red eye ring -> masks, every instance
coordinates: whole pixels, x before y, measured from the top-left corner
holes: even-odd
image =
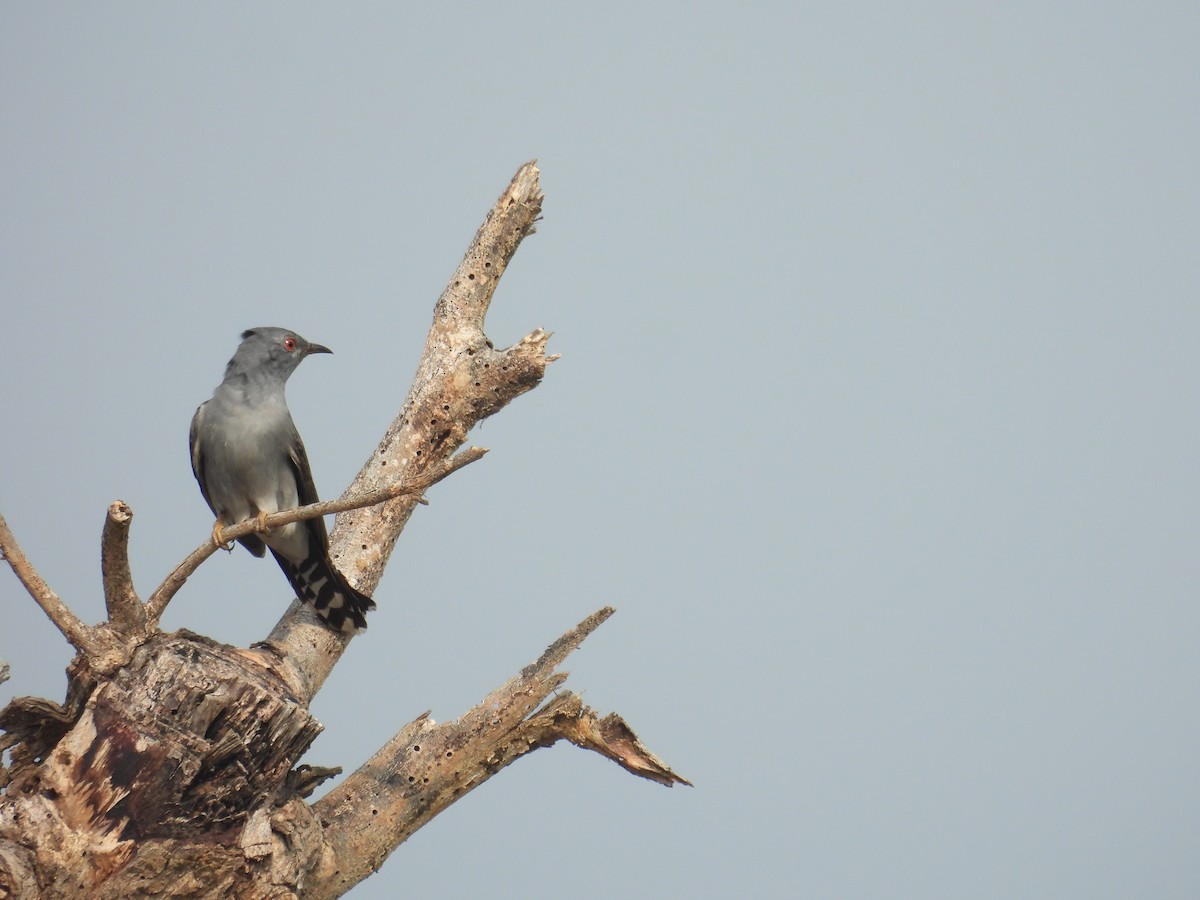
[[[285,350],[289,352],[295,351],[296,343],[295,337],[288,336],[283,339],[282,344]]]

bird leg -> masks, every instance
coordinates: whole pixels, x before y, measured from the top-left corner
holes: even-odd
[[[256,524],[256,532],[260,534],[266,533],[270,530],[266,524],[266,519],[269,513],[265,511],[259,511],[255,518]]]
[[[212,534],[212,539],[214,547],[225,550],[227,552],[231,552],[233,547],[232,542],[227,542],[223,541],[222,536],[223,523],[221,518],[217,518],[213,525]]]

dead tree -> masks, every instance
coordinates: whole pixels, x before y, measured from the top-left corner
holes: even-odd
[[[425,715],[401,728],[370,760],[315,803],[306,801],[317,785],[341,771],[298,764],[321,728],[307,708],[350,641],[322,626],[308,608],[295,602],[265,640],[248,649],[233,648],[186,631],[163,633],[157,625],[169,600],[214,547],[206,540],[143,603],[132,584],[126,549],[133,512],[119,500],[110,506],[102,535],[102,580],[108,620],[94,627],[82,623],[39,576],[0,517],[0,550],[18,578],[75,650],[65,703],[18,697],[0,715],[0,854],[0,898],[228,898],[337,898],[375,871],[401,842],[464,794],[522,756],[563,739],[608,757],[635,774],[666,785],[685,782],[650,752],[618,715],[600,716],[561,686],[567,676],[558,666],[613,610],[604,607],[559,638],[535,661],[456,721],[438,724]],[[539,329],[507,349],[496,349],[483,332],[483,320],[498,281],[523,238],[533,232],[542,202],[537,166],[523,165],[491,210],[438,303],[417,375],[399,414],[342,499],[274,514],[267,526],[340,512],[332,537],[333,558],[357,589],[373,593],[401,530],[426,489],[485,452],[463,446],[472,427],[539,383],[553,357],[544,353],[549,334]],[[226,540],[251,532],[254,522],[225,530]]]

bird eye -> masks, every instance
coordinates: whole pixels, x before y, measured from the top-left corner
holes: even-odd
[[[289,352],[295,351],[296,343],[295,337],[288,336],[284,338],[282,343],[284,348]]]

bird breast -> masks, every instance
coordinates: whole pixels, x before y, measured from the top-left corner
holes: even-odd
[[[222,518],[228,522],[235,523],[263,512],[269,513],[298,506],[299,496],[287,439],[296,432],[285,403],[260,403],[251,411],[245,403],[220,401],[220,396],[213,398],[218,408],[206,411],[206,423],[214,425],[206,430],[204,452],[207,483],[210,495]],[[293,523],[273,530],[263,537],[267,545],[290,557],[298,554],[302,560],[307,554],[307,539],[301,523]]]

